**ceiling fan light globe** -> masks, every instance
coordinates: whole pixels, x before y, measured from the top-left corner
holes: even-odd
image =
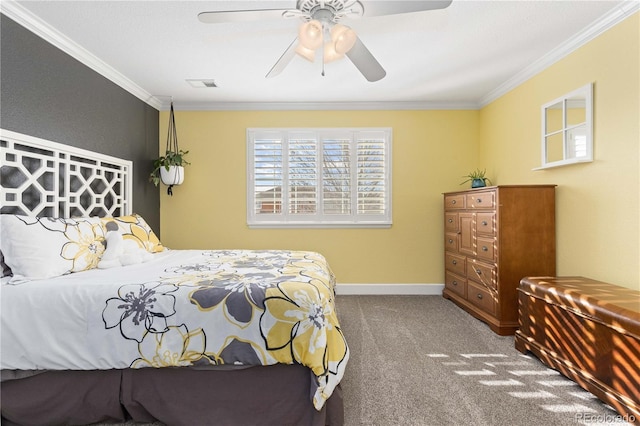
[[[336,52],[343,55],[347,53],[354,46],[357,39],[356,33],[350,28],[341,24],[336,24],[331,30],[331,38]]]
[[[335,50],[335,43],[330,42],[332,43],[326,43],[324,47],[324,56],[323,58],[325,63],[327,63],[335,61],[344,58],[344,54],[341,53]]]
[[[321,46],[323,41],[323,27],[321,22],[317,20],[311,20],[307,22],[302,24],[299,29],[299,39],[301,44],[307,49],[314,50]]]
[[[315,51],[311,49],[309,49],[305,47],[301,44],[299,43],[295,50],[297,54],[311,62],[315,62]]]

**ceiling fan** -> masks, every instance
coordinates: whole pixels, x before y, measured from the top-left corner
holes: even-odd
[[[318,55],[322,63],[322,75],[324,75],[324,64],[347,56],[367,80],[373,82],[382,79],[387,74],[384,69],[352,29],[341,22],[344,19],[401,14],[447,8],[453,0],[370,0],[362,2],[358,0],[297,0],[295,9],[269,9],[235,10],[202,12],[197,16],[202,23],[221,23],[255,21],[268,19],[299,18],[302,22],[297,36],[267,74],[266,77],[273,77],[281,73],[284,69],[297,54],[313,62]]]

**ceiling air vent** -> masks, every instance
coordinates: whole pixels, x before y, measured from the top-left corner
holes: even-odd
[[[197,88],[216,88],[218,87],[213,79],[188,79],[186,80],[192,87]]]

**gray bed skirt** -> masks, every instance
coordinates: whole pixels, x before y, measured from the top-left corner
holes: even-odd
[[[1,382],[2,425],[84,425],[99,422],[114,423],[132,420],[136,422],[160,422],[170,426],[219,425],[231,426],[268,425],[342,426],[344,422],[342,392],[339,385],[320,412],[313,408],[310,370],[300,365],[276,365],[236,370],[197,370],[182,368],[88,371],[52,371],[21,379]]]

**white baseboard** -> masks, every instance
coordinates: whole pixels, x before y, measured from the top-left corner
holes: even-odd
[[[422,283],[410,284],[358,284],[338,283],[336,286],[336,293],[339,295],[441,295],[445,284],[426,284]]]

